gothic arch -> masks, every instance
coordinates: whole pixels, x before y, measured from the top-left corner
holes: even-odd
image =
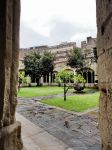
[[[94,83],[95,79],[94,70],[93,70],[90,68],[86,68],[83,72],[82,74],[85,79],[87,83]]]

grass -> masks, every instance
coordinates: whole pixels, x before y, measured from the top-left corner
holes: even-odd
[[[79,95],[69,96],[67,97],[67,101],[65,102],[62,97],[60,98],[56,98],[52,99],[42,100],[43,103],[54,106],[60,107],[68,110],[77,112],[81,112],[85,110],[90,109],[90,108],[98,106],[99,92],[96,92],[92,94],[87,94]]]
[[[59,94],[63,94],[63,87],[53,86],[43,86],[39,87],[27,87],[21,88],[19,92],[18,93],[19,98],[20,97],[24,97],[28,98],[33,97],[43,96],[54,95]],[[92,93],[96,91],[95,89],[90,89],[86,88],[85,87],[84,92],[88,93]],[[74,89],[72,89],[74,88],[70,89],[69,88],[68,93],[73,93]]]
[[[30,97],[45,96],[58,94],[63,93],[63,87],[51,86],[43,86],[41,87],[29,87],[21,88],[19,92],[18,91],[18,96],[21,97],[26,97],[26,98]]]
[[[60,107],[71,111],[80,112],[88,109],[94,107],[98,106],[99,92],[95,89],[91,89],[85,88],[84,91],[85,93],[76,94],[73,96],[67,96],[67,100],[66,103],[63,99],[63,97],[60,97],[51,99],[43,100],[42,102],[49,105]],[[51,86],[43,86],[41,87],[29,87],[21,88],[19,93],[18,91],[18,96],[20,97],[24,97],[28,98],[33,97],[44,96],[60,94],[62,93],[63,95],[63,87]],[[69,92],[73,94],[74,89],[69,89],[68,94]]]

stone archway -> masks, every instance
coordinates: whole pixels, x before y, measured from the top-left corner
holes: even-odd
[[[0,5],[0,34],[1,32],[0,41],[0,53],[1,51],[0,58],[0,150],[21,150],[23,146],[21,140],[21,127],[20,123],[15,121],[15,110],[17,101],[16,100],[16,93],[17,71],[18,65],[19,33],[19,29],[20,7],[20,0],[1,0]],[[112,25],[112,0],[96,0],[97,10],[97,17],[98,41],[97,45],[98,49],[98,72],[99,78],[100,100],[99,123],[102,142],[102,150],[112,150],[112,29],[111,31]]]
[[[84,79],[85,77],[86,83],[94,83],[94,70],[90,69],[91,68],[86,68],[83,72],[83,74],[82,72]]]
[[[74,70],[70,69],[64,69],[64,71],[73,72],[74,74]]]
[[[59,71],[54,70],[52,76],[52,83],[55,83],[56,75],[58,72]]]

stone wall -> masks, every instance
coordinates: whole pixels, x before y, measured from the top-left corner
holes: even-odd
[[[94,79],[92,80],[97,81],[97,74],[98,76],[97,69],[97,61],[94,54],[94,50],[97,49],[97,39],[95,38],[89,37],[88,36],[86,41],[82,41],[81,44],[81,49],[85,59],[86,67],[92,71],[90,72],[94,72]],[[87,77],[86,80],[87,82]],[[95,82],[90,82],[93,83]],[[86,71],[87,73],[87,70]]]
[[[19,37],[20,7],[20,1],[18,0],[1,0],[0,3],[0,150],[21,150],[23,146],[22,147],[21,134],[21,126],[19,122],[16,122],[15,117],[15,110],[17,102],[17,95],[16,91],[17,79],[17,74],[19,51]]]
[[[21,65],[19,65],[19,70],[23,70],[25,66],[21,64],[24,64],[22,63],[24,59],[25,56],[28,55],[29,55],[35,52],[39,52],[41,54],[45,52],[46,51],[50,52],[55,55],[55,62],[54,60],[55,67],[54,71],[59,71],[63,69],[61,68],[67,68],[66,64],[67,62],[67,58],[68,52],[69,54],[72,49],[73,51],[73,48],[76,48],[76,43],[74,42],[64,42],[66,43],[62,43],[58,45],[52,46],[46,46],[32,47],[28,49],[29,48],[25,49],[20,49],[19,56],[19,61]]]
[[[99,124],[102,142],[102,149],[105,150],[112,150],[112,0],[98,0],[96,1],[97,9],[97,25],[98,33],[97,38],[98,42],[97,44],[98,52],[97,50],[98,56],[98,71],[99,81],[100,97],[100,101],[99,120]]]

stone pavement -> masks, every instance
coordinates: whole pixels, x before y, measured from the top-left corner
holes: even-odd
[[[57,108],[51,107],[53,106],[48,106],[32,99],[27,99],[29,100],[24,99],[20,99],[19,98],[18,103],[17,111],[37,126],[38,126],[47,132],[46,134],[50,133],[49,134],[57,139],[63,143],[64,143],[64,150],[69,147],[73,149],[74,150],[101,150],[99,133],[98,127],[97,118],[97,111],[90,113],[78,115],[68,111],[64,111]]]
[[[24,150],[72,150],[72,148],[68,148],[68,146],[61,141],[56,138],[41,128],[37,126],[25,118],[21,115],[17,113],[16,112],[16,117],[17,121],[20,121],[22,125],[22,137],[24,145]]]

